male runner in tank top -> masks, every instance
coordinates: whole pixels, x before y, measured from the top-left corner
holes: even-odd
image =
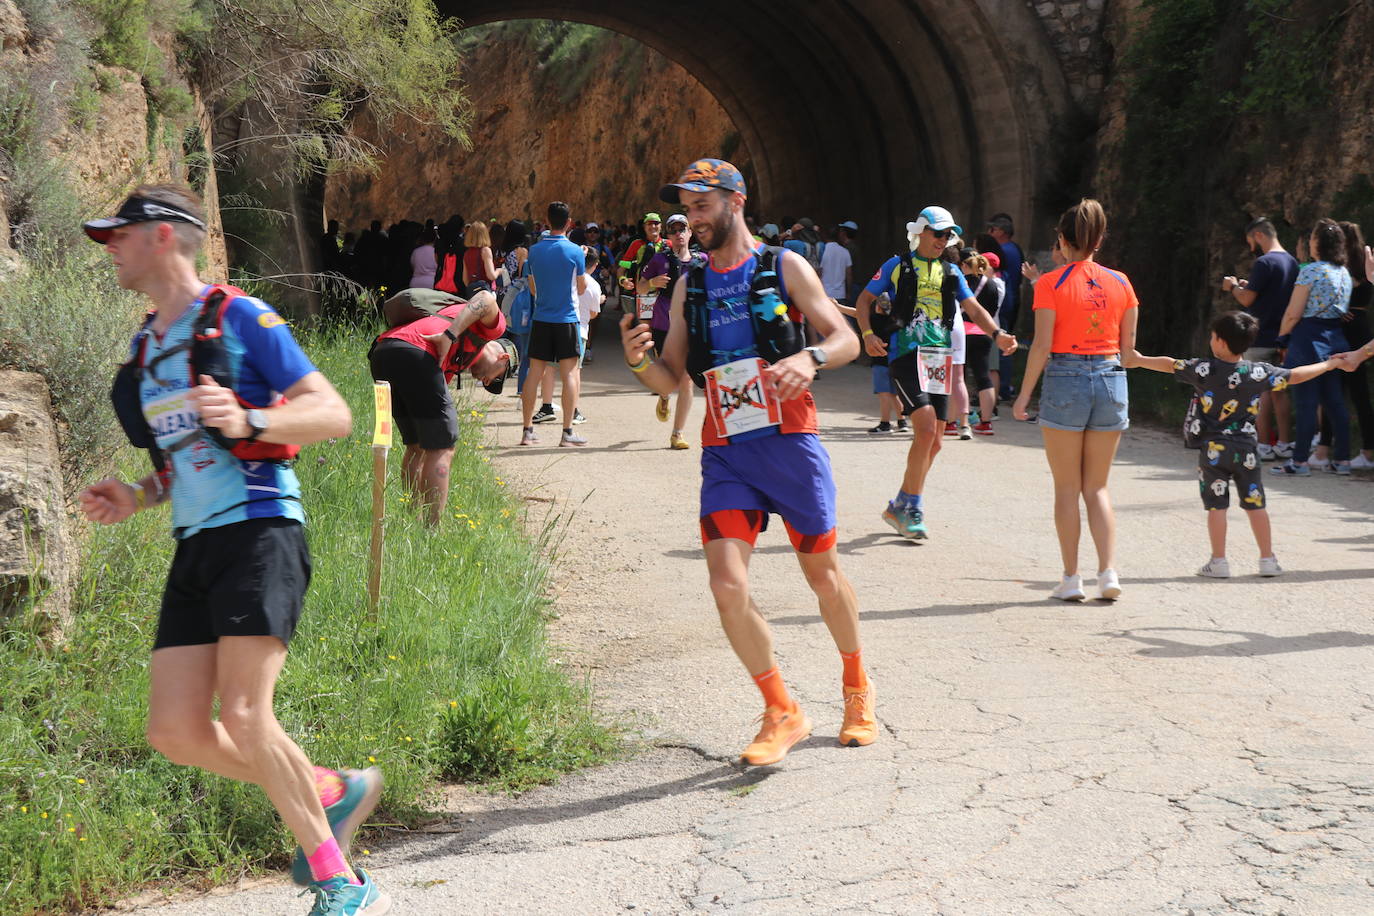
[[[788,693],[776,664],[769,629],[749,594],[749,562],[758,534],[767,527],[769,513],[779,513],[841,657],[845,713],[838,740],[845,746],[864,746],[875,741],[874,690],[862,666],[856,597],[837,560],[835,490],[828,457],[818,438],[815,404],[809,389],[818,368],[844,365],[858,354],[858,342],[805,259],[787,251],[777,254],[776,314],[794,322],[805,316],[825,341],[767,364],[757,356],[752,279],[761,261],[744,219],[746,188],[738,169],[725,161],[704,158],[691,164],[677,181],[660,190],[664,201],[679,202],[709,260],[702,270],[705,287],[689,300],[690,273],[673,285],[669,330],[660,358],[652,358],[652,332],[646,323],[621,320],[626,361],[644,385],[665,398],[674,394],[689,365],[710,364],[705,376],[708,394],[703,440],[700,524],[713,595],[728,641],[764,696],[762,727],[741,758],[751,765],[774,764],[811,731],[811,722]],[[707,339],[693,352],[686,309],[702,310]]]

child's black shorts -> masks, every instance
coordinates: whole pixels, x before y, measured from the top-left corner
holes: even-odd
[[[300,521],[276,517],[250,520],[204,530],[178,542],[163,597],[154,649],[215,643],[223,636],[276,636],[286,645],[294,634],[311,574],[311,560]]]
[[[1199,482],[1203,506],[1209,510],[1224,510],[1229,507],[1230,499],[1228,481],[1234,481],[1240,500],[1241,509],[1252,511],[1265,508],[1266,502],[1262,479],[1262,466],[1254,443],[1228,440],[1224,438],[1203,439],[1199,455]]]

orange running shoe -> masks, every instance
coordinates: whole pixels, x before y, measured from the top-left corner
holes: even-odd
[[[741,755],[741,760],[747,764],[757,766],[779,763],[797,742],[811,734],[812,724],[798,706],[788,712],[777,707],[769,706],[761,717],[762,726],[752,742]]]
[[[865,688],[854,688],[843,686],[845,708],[843,725],[839,735],[839,742],[842,746],[855,747],[869,745],[875,741],[878,733],[878,728],[874,714],[875,694],[874,684],[870,678]]]

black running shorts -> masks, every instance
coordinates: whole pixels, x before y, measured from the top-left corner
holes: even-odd
[[[457,441],[458,425],[454,404],[438,362],[426,351],[402,340],[383,339],[374,346],[369,356],[373,380],[390,382],[392,392],[392,415],[396,428],[405,444],[428,450],[452,449]]]
[[[154,650],[172,647],[211,644],[226,636],[275,636],[287,645],[294,634],[313,567],[300,521],[276,517],[248,520],[220,527],[208,528],[178,542],[164,592]]]
[[[581,354],[579,323],[556,323],[533,321],[528,351],[528,359],[555,363],[565,359],[577,359]]]
[[[653,344],[653,348],[655,355],[661,357],[668,333],[668,329],[661,329],[651,328],[651,335]]]
[[[933,406],[937,419],[947,420],[948,395],[936,394],[928,394],[920,388],[918,353],[913,352],[888,361],[893,392],[899,400],[902,414],[909,415],[926,406]]]

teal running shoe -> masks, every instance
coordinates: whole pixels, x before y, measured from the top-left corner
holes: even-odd
[[[890,525],[898,534],[907,539],[914,540],[925,539],[927,534],[923,519],[923,512],[919,509],[898,508],[890,502],[882,514],[883,521]]]
[[[391,898],[377,889],[374,881],[361,869],[354,869],[362,884],[358,885],[351,884],[345,877],[339,876],[320,882],[313,882],[308,886],[316,895],[315,903],[307,916],[382,916],[391,910]]]
[[[345,794],[336,802],[324,809],[332,833],[346,861],[350,861],[350,847],[352,836],[375,808],[379,800],[383,786],[382,774],[378,768],[373,767],[363,770],[339,770],[345,781]],[[292,879],[297,885],[306,886],[314,882],[307,859],[302,849],[297,846],[292,866]]]

